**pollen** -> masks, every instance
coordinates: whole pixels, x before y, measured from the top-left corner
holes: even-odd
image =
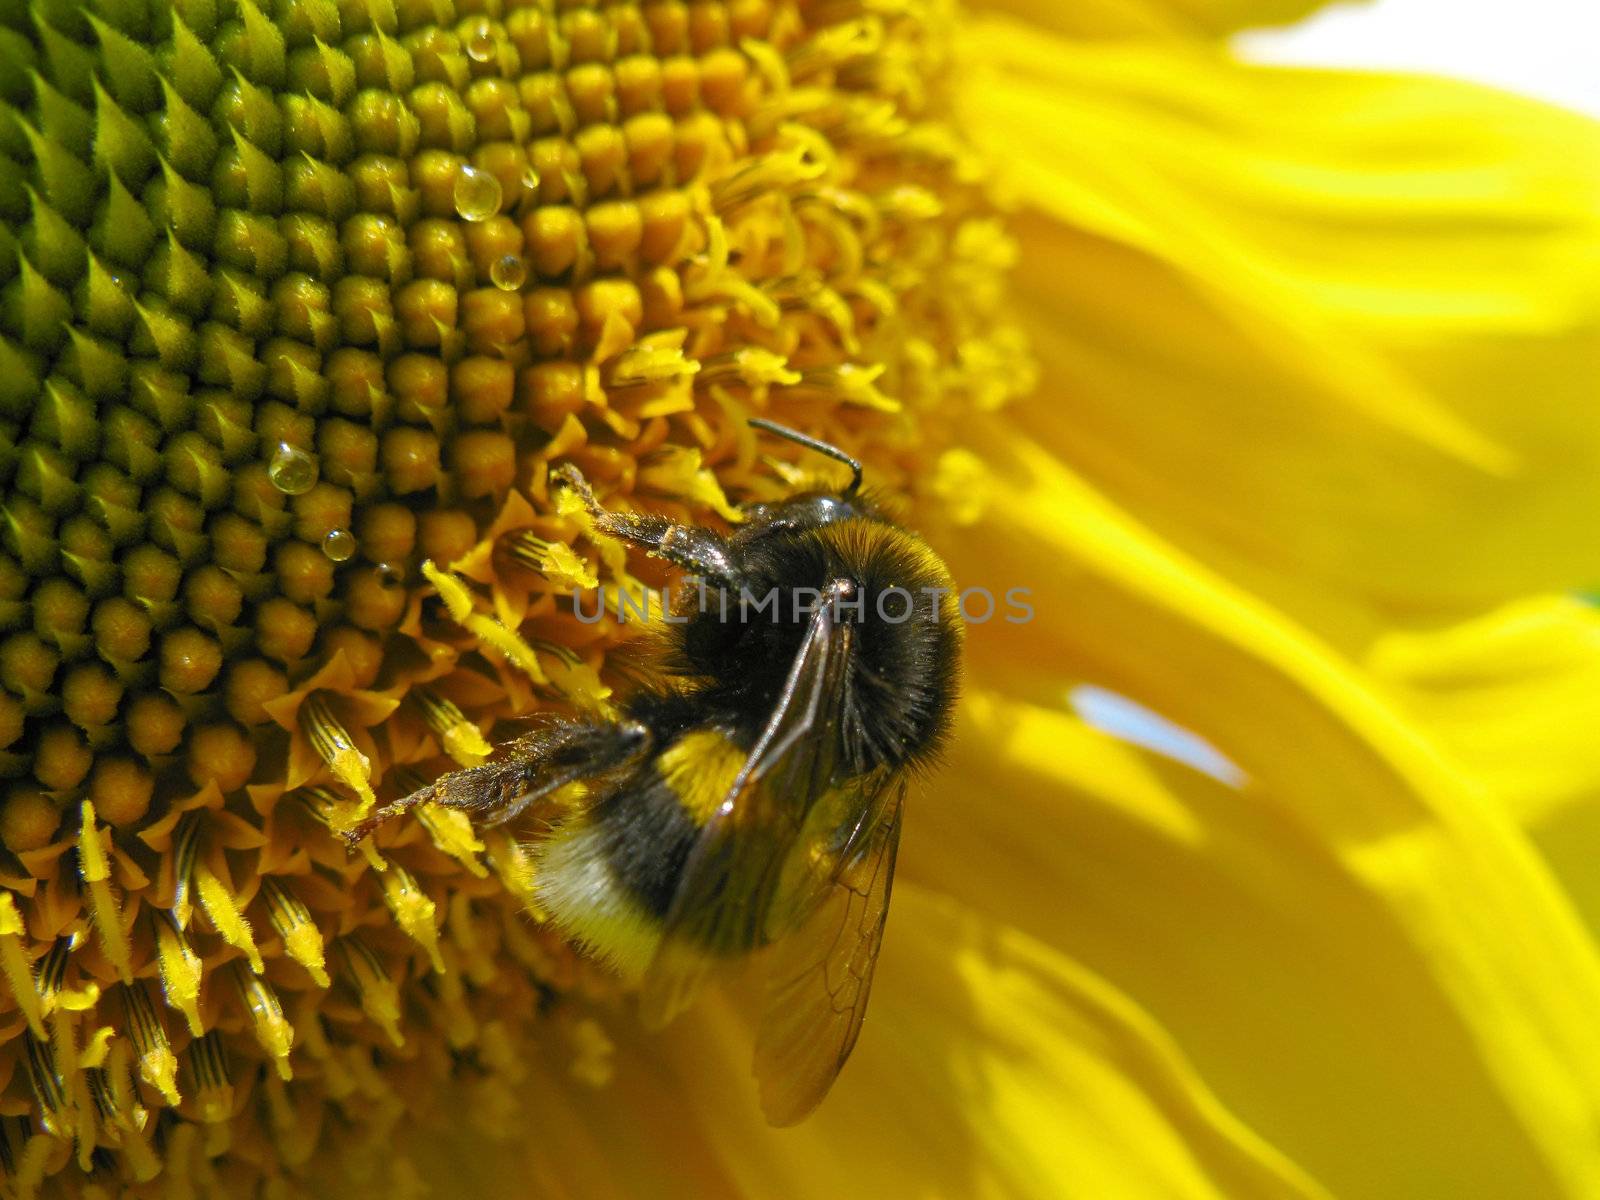
[[[398,1129],[426,1118],[430,1080],[471,1073],[486,1095],[511,1096],[536,1061],[563,1061],[572,1077],[607,1087],[618,1050],[585,999],[615,991],[539,920],[526,837],[426,802],[348,851],[338,833],[451,768],[482,762],[538,712],[605,708],[627,630],[576,619],[574,590],[641,591],[640,566],[549,486],[556,465],[576,463],[608,502],[698,522],[733,521],[739,500],[770,500],[797,482],[784,450],[755,443],[747,419],[769,415],[835,441],[938,522],[966,501],[946,470],[964,419],[1025,386],[1029,364],[1003,308],[1004,227],[940,82],[953,20],[945,1],[659,0],[400,0],[113,0],[88,6],[33,0],[0,15],[0,402],[0,1072],[0,1129],[0,1160],[17,1194],[289,1194],[306,1162],[404,1192],[416,1176]]]

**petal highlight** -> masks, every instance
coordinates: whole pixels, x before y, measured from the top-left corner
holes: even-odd
[[[1086,47],[1001,22],[979,22],[968,44],[974,67],[963,103],[980,139],[1003,145],[1022,207],[1019,295],[1044,367],[1044,402],[1025,410],[1033,433],[1146,520],[1339,638],[1359,645],[1381,622],[1478,610],[1527,591],[1572,589],[1600,576],[1600,543],[1576,515],[1600,509],[1600,388],[1591,365],[1600,359],[1600,124],[1543,105],[1449,81],[1244,67],[1196,47]],[[1351,596],[1352,614],[1319,613],[1327,592]]]

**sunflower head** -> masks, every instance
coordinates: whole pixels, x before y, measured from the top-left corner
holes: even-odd
[[[465,1078],[483,1124],[507,1133],[536,1053],[597,1084],[608,1077],[607,980],[529,915],[530,863],[513,837],[427,805],[348,854],[335,834],[447,768],[483,761],[501,725],[550,707],[604,705],[620,628],[573,618],[575,588],[638,588],[644,568],[551,499],[549,465],[573,461],[606,493],[691,519],[738,516],[728,496],[781,494],[794,470],[759,461],[747,418],[776,412],[866,458],[878,482],[924,500],[933,520],[971,515],[970,457],[958,447],[961,422],[1026,385],[1024,358],[1000,311],[1009,247],[939,84],[950,20],[943,3],[890,0],[587,3],[505,0],[108,0],[90,5],[20,0],[0,9],[0,745],[0,970],[0,1158],[25,1195],[49,1178],[118,1180],[157,1195],[199,1179],[244,1189],[296,1175],[333,1137],[350,1172],[408,1178],[397,1126],[420,1117],[435,1081]]]

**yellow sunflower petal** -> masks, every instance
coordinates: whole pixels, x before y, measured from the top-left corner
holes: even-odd
[[[1376,905],[1438,993],[1481,1064],[1511,1137],[1532,1144],[1550,1176],[1579,1194],[1600,1187],[1600,1155],[1579,1132],[1600,1120],[1600,1033],[1591,1017],[1600,1001],[1600,961],[1563,896],[1513,825],[1484,802],[1482,791],[1449,766],[1338,657],[1266,607],[1176,553],[1119,514],[1044,452],[1009,436],[1008,445],[979,443],[1014,479],[996,488],[993,511],[1006,516],[979,523],[952,563],[960,578],[1033,585],[1039,616],[1033,626],[974,628],[970,643],[977,675],[1051,707],[1074,676],[1096,680],[1147,703],[1223,748],[1300,838],[1307,839],[1369,904]]]
[[[976,0],[967,5],[976,11],[995,11],[1009,13],[1068,36],[1086,38],[1217,35],[1248,27],[1281,24],[1293,21],[1329,4],[1329,0],[1077,0],[1071,4],[1054,0]]]
[[[1239,791],[1157,756],[1114,742],[1059,707],[1031,705],[978,694],[949,766],[918,805],[903,848],[903,877],[952,894],[992,919],[1011,924],[1102,974],[1161,1024],[1223,1104],[1337,1196],[1544,1197],[1560,1193],[1537,1141],[1506,1115],[1501,1086],[1486,1067],[1471,1021],[1441,985],[1437,967],[1390,907],[1353,877],[1331,845],[1307,835],[1284,805],[1252,789]]]
[[[1531,597],[1474,621],[1436,633],[1394,634],[1376,644],[1368,661],[1376,674],[1396,688],[1407,708],[1499,797],[1520,822],[1537,827],[1555,810],[1600,794],[1600,753],[1596,752],[1595,731],[1600,728],[1600,609],[1572,596]]]
[[[916,885],[898,889],[865,1035],[825,1108],[794,1130],[775,1132],[761,1125],[747,1078],[750,1033],[729,1006],[714,1004],[689,1018],[657,1052],[669,1055],[689,1114],[718,1129],[717,1145],[741,1194],[802,1198],[853,1195],[1176,1197],[1314,1197],[1325,1193],[1231,1115],[1209,1093],[1158,1026],[1114,990],[1023,934],[988,921]]]
[[[1531,598],[1475,621],[1434,634],[1393,635],[1375,645],[1370,665],[1437,741],[1487,785],[1494,797],[1529,833],[1595,935],[1600,936],[1600,785],[1600,755],[1596,749],[1596,731],[1600,729],[1600,609],[1570,596]]]
[[[1370,633],[1374,613],[1485,606],[1521,592],[1575,588],[1600,575],[1600,547],[1586,516],[1600,508],[1600,380],[1600,124],[1532,102],[1448,81],[1247,68],[1196,48],[1084,45],[995,20],[973,27],[964,107],[983,140],[1004,143],[1026,219],[1019,225],[1021,306],[1032,322],[1049,402],[1028,408],[1030,430],[1145,518],[1305,614],[1328,592],[1353,594],[1353,611],[1318,621],[1356,641]]]

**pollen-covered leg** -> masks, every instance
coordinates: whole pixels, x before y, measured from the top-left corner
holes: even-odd
[[[478,826],[494,826],[513,819],[534,802],[575,781],[604,775],[633,762],[648,751],[651,738],[648,729],[638,722],[596,722],[561,720],[542,727],[509,744],[503,757],[491,762],[447,774],[385,807],[345,836],[354,845],[378,826],[424,801],[467,812]]]
[[[601,533],[630,542],[657,556],[706,578],[737,586],[739,579],[726,540],[714,531],[694,526],[676,524],[656,515],[613,512],[602,508],[581,472],[569,463],[555,470],[555,477],[579,498],[595,527]]]

